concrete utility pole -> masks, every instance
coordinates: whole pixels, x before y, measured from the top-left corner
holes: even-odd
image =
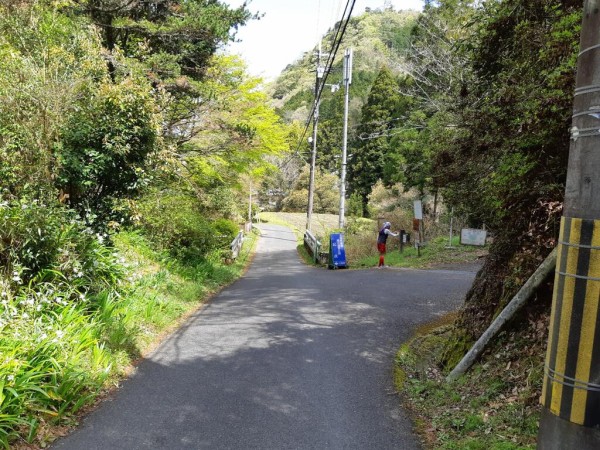
[[[343,229],[345,225],[345,207],[346,185],[347,152],[348,117],[349,103],[349,88],[352,81],[352,58],[353,54],[352,49],[347,49],[344,56],[344,63],[343,80],[345,88],[344,117],[343,133],[342,152],[341,175],[340,180],[340,196],[339,219],[339,228]]]
[[[249,183],[249,193],[248,212],[248,221],[251,225],[252,223],[252,188],[253,190],[252,180],[250,180]]]
[[[317,56],[316,78],[315,85],[315,98],[313,122],[312,149],[309,182],[309,187],[307,213],[307,218],[306,229],[311,231],[311,226],[313,205],[315,178],[316,155],[317,149],[317,134],[319,114],[319,100],[318,96],[319,94],[320,82],[324,75],[324,69],[321,65],[321,59],[322,55],[321,50],[321,44],[319,44],[319,48]]]
[[[562,220],[556,267],[555,283],[542,397],[543,410],[538,437],[538,449],[562,449],[593,450],[600,449],[600,191],[600,0],[585,0],[581,37],[581,51],[579,55],[572,133],[565,197],[564,215]]]

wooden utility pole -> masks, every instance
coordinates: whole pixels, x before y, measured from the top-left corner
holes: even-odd
[[[538,449],[562,449],[593,450],[600,449],[600,180],[600,0],[585,0],[575,97],[571,144],[565,198],[564,216],[562,220],[558,250],[552,310],[546,359],[544,383],[541,401],[544,407],[538,437]]]

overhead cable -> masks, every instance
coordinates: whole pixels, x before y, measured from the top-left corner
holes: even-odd
[[[311,122],[316,110],[316,105],[319,103],[327,78],[332,67],[338,50],[350,19],[356,0],[348,0],[341,19],[339,28],[337,27],[336,32],[332,40],[332,50],[329,54],[325,67],[323,79],[317,89],[315,101],[306,122],[304,130],[296,148],[295,153],[298,154],[300,148],[305,138]]]

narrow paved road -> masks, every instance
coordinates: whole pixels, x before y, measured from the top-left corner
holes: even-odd
[[[393,357],[400,344],[409,338],[415,326],[458,307],[475,274],[456,271],[350,270],[328,271],[305,266],[298,260],[295,236],[288,228],[264,224],[256,258],[247,274],[220,294],[142,363],[114,397],[85,419],[78,431],[53,445],[57,449],[364,449],[415,449],[420,447],[393,391],[392,375]]]

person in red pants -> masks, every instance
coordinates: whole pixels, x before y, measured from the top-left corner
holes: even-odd
[[[394,236],[398,236],[398,233],[395,233],[390,230],[391,226],[391,222],[385,222],[382,228],[378,233],[377,246],[380,255],[378,268],[386,267],[384,264],[384,258],[386,251],[386,245],[387,239],[389,235]]]

